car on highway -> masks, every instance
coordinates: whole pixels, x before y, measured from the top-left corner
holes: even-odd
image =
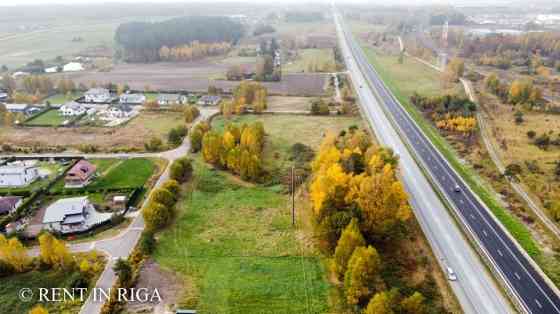
[[[457,279],[457,277],[455,273],[451,267],[447,267],[447,274],[448,280],[452,281],[456,281]]]
[[[458,193],[459,192],[461,192],[461,189],[459,185],[455,185],[454,190],[454,191]]]

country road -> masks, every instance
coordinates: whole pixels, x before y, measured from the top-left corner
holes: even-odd
[[[442,197],[451,207],[451,211],[457,218],[458,224],[472,240],[495,277],[501,283],[519,311],[530,313],[560,313],[560,299],[557,289],[535,263],[505,229],[486,206],[462,179],[398,101],[366,58],[361,48],[354,40],[349,31],[345,30],[341,34],[346,37],[346,43],[360,69],[351,73],[361,72],[367,79],[367,85],[360,89],[371,89],[375,92],[383,110],[383,115],[387,117],[400,138],[406,141],[408,149],[417,159],[424,169]],[[497,288],[474,295],[475,299],[470,299],[481,313],[502,313],[509,312],[506,308],[480,309],[485,299],[491,298],[498,292]],[[468,277],[459,276],[458,282],[465,282],[472,277],[483,278],[482,273],[469,270]],[[451,228],[443,232],[454,232]],[[418,191],[411,191],[415,197]]]
[[[401,175],[407,191],[410,196],[410,200],[414,213],[422,228],[444,273],[447,267],[451,267],[457,275],[458,280],[449,282],[452,289],[465,313],[508,313],[513,312],[509,304],[477,255],[473,250],[429,181],[384,111],[380,102],[372,89],[368,85],[368,80],[362,71],[363,65],[359,64],[350,34],[344,30],[341,18],[335,15],[340,45],[351,79],[359,98],[364,117],[374,131],[380,143],[391,148],[399,155]]]

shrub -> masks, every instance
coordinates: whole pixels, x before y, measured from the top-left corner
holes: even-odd
[[[148,142],[144,144],[146,150],[152,152],[158,151],[162,149],[163,143],[160,138],[156,137],[152,137]]]
[[[532,130],[529,130],[527,133],[527,137],[531,139],[532,139],[536,136],[536,132]]]
[[[171,192],[167,190],[162,188],[158,188],[153,191],[150,196],[150,201],[164,205],[164,206],[169,208],[173,206],[175,202],[175,198],[174,196]]]
[[[182,157],[174,161],[170,167],[170,178],[178,182],[179,183],[183,183],[187,181],[191,177],[193,169],[191,159],[186,157]]]
[[[329,115],[330,111],[327,103],[325,102],[321,99],[316,99],[311,102],[311,114],[316,115]]]

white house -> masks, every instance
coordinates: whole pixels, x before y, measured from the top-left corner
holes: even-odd
[[[131,107],[127,105],[115,105],[110,107],[107,111],[107,113],[110,117],[115,118],[124,118],[128,117],[132,114],[132,110],[133,111]]]
[[[78,116],[83,114],[86,113],[87,108],[81,104],[72,101],[63,105],[59,108],[60,114],[63,116]]]
[[[120,95],[119,99],[119,103],[123,104],[134,105],[142,105],[146,100],[146,96],[142,94],[125,93],[125,94]]]
[[[45,69],[45,73],[55,73],[60,72],[60,67],[58,66],[52,66],[54,67],[50,67]]]
[[[81,63],[75,62],[70,62],[63,66],[62,71],[65,72],[70,72],[83,71],[84,69]]]
[[[22,187],[27,185],[39,178],[39,172],[37,167],[33,165],[19,165],[6,165],[0,167],[0,187]]]
[[[57,200],[46,208],[42,223],[45,228],[52,231],[62,232],[79,231],[87,229],[88,227],[86,223],[88,217],[91,211],[94,211],[94,207],[90,202],[87,196],[77,197],[61,199]]]
[[[89,90],[84,94],[85,100],[86,102],[101,103],[107,103],[111,101],[112,99],[111,95],[109,90],[104,88],[93,88]]]
[[[186,104],[187,102],[187,97],[183,95],[177,94],[159,94],[158,97],[158,104],[161,106],[168,106],[173,105]]]

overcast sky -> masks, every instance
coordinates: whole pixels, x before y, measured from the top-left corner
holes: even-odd
[[[163,0],[165,1],[157,0],[103,0],[99,1],[95,0],[0,0],[0,5],[11,5],[9,6],[18,5],[41,4],[83,4],[94,3],[96,4],[113,2],[114,3],[121,3],[126,2],[130,3],[139,2],[151,2],[155,3],[166,2],[173,2],[178,3],[183,2],[210,2],[207,0]],[[409,4],[430,3],[445,4],[454,1],[452,0],[393,0],[388,2],[391,4]],[[269,3],[272,1],[279,3],[283,2],[290,3],[301,3],[303,0],[216,0],[215,2],[235,2],[258,3]],[[373,3],[388,4],[387,0],[336,0],[337,2],[356,3]],[[302,2],[325,2],[331,0],[306,0]]]

